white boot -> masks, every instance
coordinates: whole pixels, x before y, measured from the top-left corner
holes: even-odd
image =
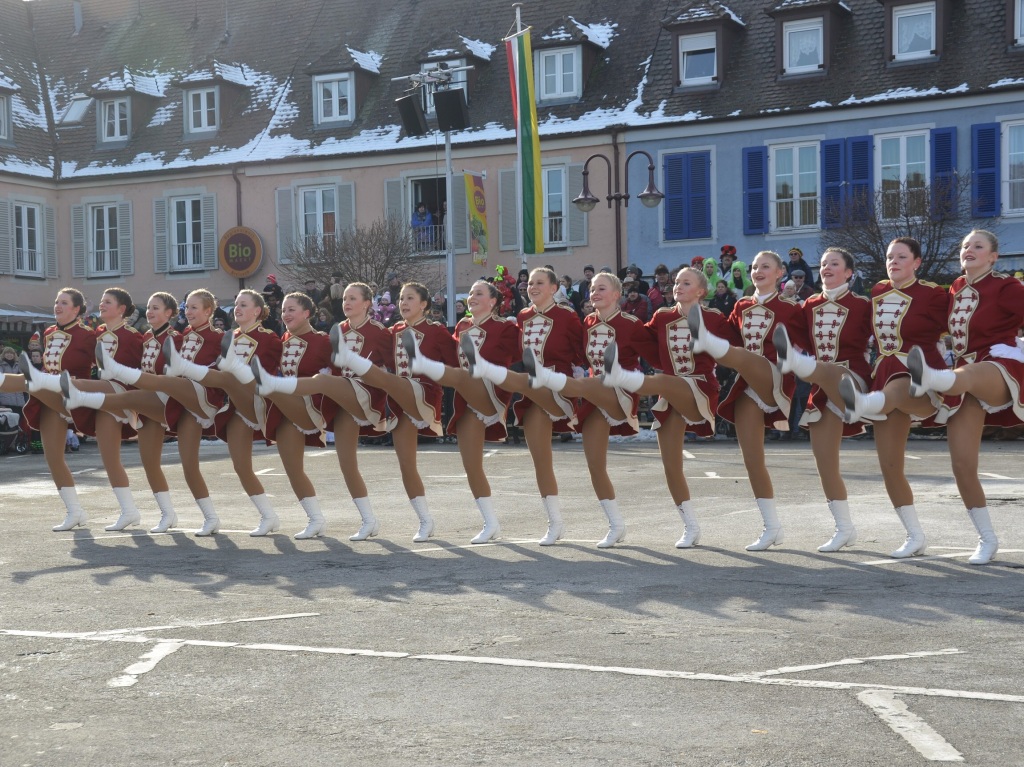
[[[761,514],[764,526],[761,534],[755,542],[744,548],[749,551],[761,551],[769,549],[772,545],[780,545],[783,541],[783,534],[779,517],[773,499],[757,498],[756,502]]]
[[[107,352],[106,347],[98,340],[95,352],[95,359],[101,380],[116,380],[131,385],[136,384],[142,374],[141,370],[123,365],[115,361]]]
[[[426,542],[433,534],[434,523],[429,511],[425,496],[418,496],[409,500],[419,520],[420,525],[416,534],[413,539],[414,542]]]
[[[551,368],[547,368],[538,364],[531,348],[527,347],[523,349],[522,360],[524,369],[530,377],[530,387],[534,389],[547,388],[556,393],[564,389],[568,377],[564,374],[556,372]]]
[[[597,543],[597,548],[609,548],[620,542],[624,542],[626,535],[626,528],[624,520],[618,510],[616,499],[606,499],[599,502],[609,522],[609,530],[605,537]]]
[[[236,354],[233,341],[235,337],[230,333],[226,333],[222,341],[221,354],[218,359],[216,365],[217,370],[231,375],[241,383],[246,384],[254,381],[254,374],[250,367],[251,363],[246,363],[243,358]],[[255,355],[252,361],[257,361]]]
[[[817,363],[816,358],[796,351],[791,344],[786,327],[781,324],[777,324],[773,333],[773,344],[776,350],[778,362],[778,367],[781,373],[786,374],[793,373],[798,377],[805,380],[814,373]]]
[[[864,394],[859,391],[852,377],[845,373],[840,380],[839,391],[845,405],[844,419],[846,423],[854,423],[866,416],[877,415],[881,414],[885,406],[886,399],[883,391],[875,391]]]
[[[118,501],[121,511],[117,520],[104,528],[107,531],[120,531],[130,526],[141,524],[141,515],[134,503],[129,487],[116,487],[112,489]]]
[[[919,522],[915,506],[909,505],[895,508],[896,513],[908,533],[903,545],[890,555],[894,558],[904,558],[916,555],[923,554],[926,547],[926,539],[925,534]]]
[[[295,539],[307,539],[317,537],[326,532],[326,520],[322,513],[319,501],[316,496],[311,496],[299,501],[307,515],[309,521],[306,527],[294,536]]]
[[[268,497],[264,492],[258,495],[249,496],[251,501],[260,513],[260,524],[248,534],[252,537],[261,537],[280,530],[280,522],[278,517],[273,510]]]
[[[998,541],[992,525],[989,511],[987,506],[968,509],[968,514],[979,534],[979,542],[975,551],[968,560],[969,564],[976,565],[987,564],[998,551]]]
[[[256,383],[256,393],[263,398],[275,393],[292,394],[296,391],[298,380],[298,376],[277,376],[271,375],[264,370],[258,358],[254,356],[250,363],[250,370]]]
[[[675,548],[689,548],[698,544],[701,536],[701,532],[693,507],[692,501],[688,500],[679,504],[678,509],[684,525],[684,529],[683,534],[675,544]]]
[[[691,335],[691,352],[696,353],[706,353],[716,359],[723,357],[729,350],[730,344],[727,340],[714,335],[707,331],[703,321],[703,315],[700,306],[696,305],[690,308],[687,319]]]
[[[60,532],[70,530],[78,526],[85,526],[87,520],[87,516],[85,511],[78,500],[77,491],[73,485],[68,487],[59,488],[58,492],[66,508],[66,515],[62,523],[52,528],[53,532]]]
[[[639,391],[645,381],[645,375],[642,370],[626,371],[619,365],[617,358],[617,346],[616,342],[611,342],[604,352],[604,374],[601,382],[606,386],[614,388],[616,387],[632,393]]]
[[[955,384],[956,376],[953,370],[947,369],[941,370],[933,368],[927,365],[924,354],[920,347],[914,346],[907,355],[907,366],[911,379],[910,394],[914,397],[922,396],[930,391],[942,393],[949,390]]]
[[[491,497],[480,497],[475,500],[478,508],[484,521],[484,526],[480,533],[470,540],[472,544],[479,544],[488,542],[500,534],[500,527],[499,522],[494,512]]]
[[[161,515],[157,525],[149,530],[153,533],[165,533],[171,528],[177,525],[177,516],[172,503],[169,491],[154,492],[154,497],[161,512]]]
[[[333,350],[332,361],[337,367],[353,371],[357,376],[364,375],[370,368],[372,364],[369,359],[364,358],[349,350],[345,343],[343,334],[340,328],[340,324],[334,324],[330,332],[330,338]]]
[[[44,372],[37,369],[33,366],[26,352],[22,352],[19,358],[19,367],[25,379],[27,389],[29,393],[35,393],[41,391],[48,391],[61,394],[60,379],[58,375]]]
[[[63,371],[60,375],[60,384],[64,406],[69,412],[73,409],[84,407],[92,409],[100,409],[105,401],[105,394],[101,392],[84,392],[76,387],[68,371]]]
[[[507,368],[493,364],[485,360],[476,353],[476,348],[468,334],[463,334],[460,338],[460,347],[468,362],[471,375],[475,378],[489,381],[498,386],[504,383],[508,372]]]
[[[164,374],[169,376],[184,377],[197,382],[203,381],[210,369],[182,358],[171,337],[166,337],[162,348],[165,360],[165,367]]]
[[[379,531],[379,522],[375,517],[368,497],[362,497],[353,499],[362,520],[362,524],[358,531],[353,535],[349,537],[349,541],[362,541],[377,535]]]
[[[411,330],[406,330],[402,333],[401,341],[410,361],[411,372],[418,375],[424,375],[436,382],[443,377],[445,370],[445,363],[424,357],[420,351],[417,337],[415,332]]]
[[[218,532],[220,527],[220,520],[214,509],[211,498],[208,497],[195,500],[200,509],[204,519],[204,523],[202,527],[194,533],[198,537],[209,536]]]
[[[835,522],[835,531],[831,539],[826,543],[818,547],[819,552],[836,552],[847,546],[851,546],[856,542],[857,534],[851,518],[848,500],[836,500],[827,502]]]
[[[538,541],[539,545],[544,546],[552,545],[560,539],[564,530],[564,523],[560,511],[560,503],[557,495],[550,495],[541,499],[545,509],[548,520],[548,528],[546,534]]]

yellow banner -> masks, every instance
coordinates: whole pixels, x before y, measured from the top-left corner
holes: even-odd
[[[474,264],[486,266],[488,253],[488,230],[486,214],[486,205],[483,181],[481,175],[465,174],[466,196],[468,202],[469,216],[470,245]]]

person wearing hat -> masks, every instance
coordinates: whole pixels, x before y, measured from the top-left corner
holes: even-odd
[[[814,285],[813,273],[809,264],[804,260],[802,250],[797,247],[793,247],[788,252],[789,259],[785,266],[787,279],[792,279],[794,271],[799,270],[803,271],[806,282],[812,289],[812,294]]]
[[[794,281],[795,289],[795,299],[801,303],[816,293],[811,286],[807,284],[806,273],[803,269],[794,269],[790,274],[790,280]]]
[[[721,247],[720,266],[721,278],[728,280],[731,278],[733,264],[736,260],[736,255],[737,251],[735,246],[726,244]]]
[[[639,290],[641,294],[646,296],[650,289],[650,286],[647,281],[642,279],[642,270],[635,264],[631,264],[626,268],[622,283],[631,282],[636,282]]]

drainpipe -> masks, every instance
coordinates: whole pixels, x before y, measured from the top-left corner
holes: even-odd
[[[233,167],[231,171],[236,187],[236,226],[243,226],[242,209],[242,188],[238,173],[238,167]],[[239,291],[245,288],[245,280],[239,277]]]
[[[614,209],[615,235],[615,272],[617,277],[623,267],[622,260],[622,234],[621,203],[617,199]],[[613,179],[612,188],[617,194],[621,188],[620,183],[620,147],[618,141],[618,129],[613,129],[611,133],[613,158],[612,157]]]

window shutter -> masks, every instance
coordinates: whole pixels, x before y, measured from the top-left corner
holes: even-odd
[[[154,269],[157,274],[165,274],[169,272],[169,242],[167,225],[168,203],[167,198],[157,198],[154,202]]]
[[[957,204],[956,147],[956,128],[931,129],[930,143],[931,153],[931,214],[934,219],[946,218],[954,214]]]
[[[403,203],[402,194],[403,185],[401,179],[386,179],[384,183],[385,203],[385,213],[388,219],[394,218],[408,225],[411,220],[411,211],[407,212]]]
[[[705,152],[687,154],[688,165],[687,182],[687,205],[688,221],[687,234],[688,238],[694,239],[711,237],[712,232],[711,217],[710,173],[710,152]]]
[[[841,225],[843,221],[843,192],[845,143],[843,139],[822,141],[820,150],[821,184],[822,194],[821,225],[823,229],[835,228]]]
[[[85,237],[85,205],[72,205],[70,210],[72,234],[71,241],[72,269],[72,276],[76,278],[85,278],[87,274],[87,251]],[[119,232],[120,230],[120,219],[119,221]]]
[[[0,199],[0,274],[13,274],[13,240],[11,214],[11,205],[8,200]]]
[[[857,223],[864,223],[873,216],[874,209],[872,176],[873,166],[872,157],[873,139],[869,136],[848,138],[846,155],[848,163],[847,174],[846,198],[844,203],[849,209],[851,220]]]
[[[118,217],[118,246],[120,271],[121,275],[134,275],[133,230],[133,224],[131,214],[131,202],[122,202],[117,205]]]
[[[744,234],[767,234],[769,221],[768,212],[768,176],[767,159],[768,151],[766,147],[751,147],[742,149],[743,173],[743,206]]]
[[[511,169],[499,170],[499,250],[517,250],[519,246],[519,237],[517,213],[518,207],[516,196],[516,169]]]
[[[336,198],[338,210],[337,225],[339,233],[355,230],[355,204],[354,183],[339,183],[336,188]]]
[[[1000,215],[1001,203],[1000,156],[1000,123],[972,124],[972,180],[971,213],[972,217],[993,217]]]
[[[461,173],[452,173],[452,188],[449,192],[449,206],[447,215],[452,217],[452,238],[453,252],[460,253],[466,253],[470,252],[468,213],[468,203],[466,195],[465,174]]]
[[[279,264],[287,264],[292,262],[291,253],[295,244],[294,194],[290,187],[275,189],[277,228],[277,260]]]
[[[58,278],[58,261],[56,247],[55,220],[55,209],[50,206],[44,206],[43,211],[44,220],[43,224],[44,228],[45,276],[48,278]]]
[[[216,195],[201,195],[202,232],[202,253],[204,270],[213,271],[218,268],[218,244],[216,216]]]
[[[666,241],[684,239],[686,235],[685,226],[685,155],[677,154],[664,156],[664,184],[665,194],[664,203],[665,207],[664,216],[664,237]]]
[[[566,169],[566,196],[565,205],[568,222],[568,245],[573,246],[586,246],[588,242],[587,214],[579,209],[572,201],[582,190],[583,184],[583,163],[579,164],[569,164]]]

